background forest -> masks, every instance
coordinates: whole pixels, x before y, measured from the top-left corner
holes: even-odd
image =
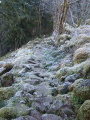
[[[59,11],[60,6],[61,8],[63,7],[59,5],[63,3],[63,0],[1,0],[0,7],[0,56],[1,56],[7,53],[20,47],[24,44],[36,37],[42,37],[43,35],[47,35],[51,34],[54,29],[55,31],[57,24],[58,26],[58,15],[61,14],[61,11]],[[71,3],[69,7],[67,15],[66,22],[73,25],[73,26],[77,26],[78,22],[80,23],[78,24],[82,24],[86,21],[84,20],[89,17],[90,12],[89,7],[90,7],[89,0],[71,0],[70,3]]]

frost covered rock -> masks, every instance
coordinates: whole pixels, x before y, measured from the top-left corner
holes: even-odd
[[[35,92],[35,87],[34,86],[27,83],[25,83],[22,88],[24,89],[22,90],[32,94]]]
[[[21,104],[23,105],[11,107],[4,107],[0,109],[0,117],[10,119],[22,116],[28,115],[29,113],[29,108],[25,105]]]
[[[79,79],[74,82],[76,83],[73,83],[72,88],[75,96],[76,96],[82,100],[84,101],[90,99],[90,79],[84,79],[86,80],[83,79]]]
[[[82,120],[90,120],[90,100],[86,100],[82,105],[79,110],[78,115],[79,119]]]
[[[63,67],[59,70],[57,72],[57,77],[61,80],[62,75],[63,76],[67,76],[66,77],[73,74],[78,74],[82,77],[84,77],[89,78],[90,76],[90,60],[89,59],[79,64],[75,64],[74,66],[70,67]]]
[[[90,58],[90,46],[86,46],[88,47],[83,47],[76,50],[74,54],[74,59],[73,59],[75,63],[79,63],[86,60],[86,59]]]
[[[37,120],[37,119],[31,116],[24,116],[20,117],[13,120]]]
[[[64,84],[60,85],[58,85],[58,93],[61,94],[67,94],[69,91],[69,86],[72,84],[69,82],[65,82]]]
[[[42,120],[62,120],[62,118],[57,116],[58,115],[50,114],[46,114],[42,115]]]

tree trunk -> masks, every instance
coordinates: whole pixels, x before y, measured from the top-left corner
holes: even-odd
[[[68,11],[69,5],[67,0],[64,0],[62,11],[60,18],[59,25],[59,34],[62,34],[63,30],[64,24],[66,17]]]

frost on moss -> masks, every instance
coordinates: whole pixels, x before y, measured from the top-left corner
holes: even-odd
[[[80,108],[78,114],[79,119],[82,120],[90,120],[90,100],[86,100]]]
[[[59,79],[60,80],[62,76],[68,76],[75,73],[78,74],[78,73],[81,74],[81,77],[89,78],[90,74],[90,60],[86,60],[88,61],[85,61],[79,64],[76,64],[72,67],[67,67],[61,68],[61,69],[57,71],[57,76]]]
[[[9,119],[12,120],[10,119],[14,118],[27,115],[29,114],[29,108],[23,104],[15,107],[4,107],[0,109],[0,117]]]
[[[4,88],[0,88],[0,101],[8,99],[14,95],[16,90],[14,89],[16,88],[10,87],[2,87]]]
[[[78,79],[78,81],[77,79],[73,85],[72,84],[74,96],[76,96],[82,100],[84,101],[90,99],[90,80],[88,79],[83,80],[85,79]]]

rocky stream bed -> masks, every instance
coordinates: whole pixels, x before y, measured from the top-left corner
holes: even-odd
[[[52,36],[48,38],[45,38],[41,39],[37,38],[33,41],[31,41],[25,45],[21,48],[0,59],[0,115],[0,120],[90,120],[90,64],[90,25],[86,25],[78,28],[76,29],[68,26],[67,25],[65,34],[55,37]]]

